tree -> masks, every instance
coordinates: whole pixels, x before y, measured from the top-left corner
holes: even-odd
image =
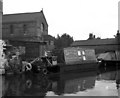
[[[55,41],[55,46],[57,49],[62,48],[60,49],[67,47],[68,47],[72,44],[73,40],[73,39],[74,38],[69,35],[65,33],[61,36],[57,35],[57,37]]]
[[[117,34],[115,36],[116,39],[118,44],[120,44],[120,35],[119,30],[117,30]]]
[[[89,37],[88,40],[93,39],[95,39],[95,35],[94,35],[91,33],[89,33]]]
[[[73,42],[73,37],[72,37],[69,35],[65,33],[61,36],[57,35],[57,38],[55,40],[55,48],[52,52],[54,56],[57,56],[57,59],[58,63],[64,63],[65,59],[64,61],[64,53],[63,48],[69,47]]]
[[[102,39],[99,37],[96,38],[95,34],[94,36],[93,33],[89,33],[89,38],[86,40],[97,39]]]

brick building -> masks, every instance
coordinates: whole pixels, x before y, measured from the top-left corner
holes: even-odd
[[[25,57],[26,58],[31,59],[39,56],[43,56],[44,54],[45,49],[46,51],[46,45],[47,45],[44,39],[44,36],[48,36],[48,25],[46,19],[44,15],[43,10],[39,12],[29,13],[25,13],[11,14],[7,14],[3,15],[3,20],[2,25],[3,25],[2,29],[3,31],[2,35],[3,41],[4,39],[7,43],[17,47],[23,51],[24,51]]]

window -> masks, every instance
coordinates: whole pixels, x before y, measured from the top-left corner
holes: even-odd
[[[13,25],[10,25],[10,34],[13,34],[14,29]]]
[[[41,23],[41,32],[45,31],[44,30],[44,25],[45,24]]]
[[[27,25],[25,23],[23,26],[23,31],[25,35],[27,32]]]
[[[87,57],[83,56],[83,60],[86,60],[86,58]]]
[[[81,51],[78,51],[78,56],[81,56]]]
[[[85,51],[82,51],[82,55],[85,55]]]
[[[86,60],[85,51],[82,51],[82,54],[83,60]]]

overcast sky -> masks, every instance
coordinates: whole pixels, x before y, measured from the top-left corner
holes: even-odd
[[[6,14],[16,13],[31,12],[39,12],[43,8],[44,13],[49,26],[48,31],[49,34],[56,37],[58,33],[60,36],[61,34],[66,33],[70,35],[71,36],[73,36],[74,40],[86,40],[88,37],[90,32],[97,36],[95,37],[108,38],[113,38],[116,33],[118,29],[118,1],[120,1],[120,0],[4,0],[3,3],[3,13]]]

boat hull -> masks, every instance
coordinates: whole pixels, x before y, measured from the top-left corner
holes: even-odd
[[[99,64],[100,67],[107,67],[107,66],[111,67],[115,67],[120,68],[119,64],[120,66],[120,61],[116,60],[101,60],[101,62]]]
[[[96,62],[97,63],[93,62],[94,63],[90,62],[92,63],[88,63],[76,64],[71,64],[73,65],[69,64],[65,65],[67,64],[61,64],[60,69],[60,73],[65,73],[73,72],[77,72],[81,71],[79,72],[84,71],[97,70],[98,66],[98,63]]]

